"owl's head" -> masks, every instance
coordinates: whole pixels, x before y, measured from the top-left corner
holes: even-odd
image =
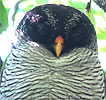
[[[64,53],[67,53],[71,51],[72,49],[81,47],[85,47],[96,51],[96,33],[94,28],[91,22],[86,15],[78,10],[72,7],[68,6],[52,4],[48,4],[44,5],[38,6],[27,12],[23,19],[21,21],[16,30],[17,31],[20,33],[22,32],[24,37],[28,38],[32,41],[37,43],[45,47],[58,57]]]

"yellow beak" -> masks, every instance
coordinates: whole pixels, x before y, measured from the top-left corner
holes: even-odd
[[[58,36],[55,41],[55,46],[56,44],[55,49],[55,50],[57,57],[59,57],[63,48],[63,44],[64,40],[62,36]]]

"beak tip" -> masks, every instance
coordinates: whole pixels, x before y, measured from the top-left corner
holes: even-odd
[[[56,54],[57,58],[59,58],[61,53],[61,50],[56,50]]]
[[[59,58],[59,55],[56,54],[57,58]]]
[[[55,49],[57,58],[59,58],[60,55],[63,47],[62,43],[63,45],[64,39],[60,36],[58,36],[55,41],[56,45]]]

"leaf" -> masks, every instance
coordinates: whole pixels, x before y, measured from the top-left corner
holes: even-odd
[[[48,0],[36,0],[36,3],[39,5],[47,4],[48,2]]]
[[[10,54],[9,54],[3,63],[1,70],[1,74],[6,64],[7,60],[7,58],[8,58]]]
[[[106,70],[104,72],[105,74],[105,78],[106,76]]]
[[[96,21],[92,12],[92,8],[91,10],[88,14],[86,10],[86,16],[88,16],[88,17],[94,26],[95,30],[96,28]]]
[[[68,0],[68,2],[70,6],[75,8],[83,12],[84,12],[86,5],[85,3],[78,1],[74,1]]]
[[[62,4],[62,0],[49,0],[48,3],[53,4]]]
[[[104,31],[99,27],[98,26],[97,33],[98,39],[102,39],[106,40],[106,27]]]
[[[102,16],[106,22],[106,17],[104,12],[101,8],[100,10],[98,10],[96,14]]]
[[[35,6],[31,4],[28,5],[25,5],[27,6],[23,9],[18,9],[18,12],[25,12],[30,10]]]
[[[105,52],[106,54],[106,46],[104,47],[99,49],[99,52]]]
[[[31,4],[27,6],[25,10],[26,11],[27,11],[31,10],[34,6],[35,5],[31,5]]]
[[[8,14],[1,0],[0,1],[0,34],[7,29],[8,25]]]

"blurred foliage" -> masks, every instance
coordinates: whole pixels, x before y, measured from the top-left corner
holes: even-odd
[[[104,72],[105,74],[105,78],[106,76],[106,70]]]
[[[106,52],[106,46],[104,47],[99,49],[99,52]]]
[[[19,0],[21,1],[18,5],[18,12],[25,12],[31,10],[34,6],[33,1],[31,0]],[[34,1],[35,3],[35,0]]]
[[[5,32],[8,26],[8,13],[1,0],[0,1],[0,35],[4,30]]]
[[[36,0],[36,3],[39,5],[47,4],[49,0]],[[59,0],[57,0],[57,1],[58,1]]]
[[[104,29],[99,28],[101,27],[97,27],[98,32],[97,36],[98,34],[98,39],[102,39],[106,40],[106,28]]]
[[[93,24],[97,33],[97,34],[98,39],[102,40],[100,39],[106,40],[106,13],[100,8],[99,7],[95,9],[94,7],[95,5],[98,6],[95,4],[94,4],[93,0],[92,1],[93,5],[92,3],[89,13],[86,8],[87,4],[88,3],[84,1],[90,1],[91,0],[87,0],[83,1],[85,0],[3,0],[0,2],[3,2],[3,4],[0,4],[0,11],[2,11],[2,14],[0,14],[1,15],[3,16],[0,16],[0,22],[1,20],[0,24],[1,22],[3,26],[4,24],[4,28],[2,27],[0,27],[0,30],[5,30],[8,24],[7,25],[8,20],[7,19],[8,15],[6,9],[10,9],[10,12],[12,8],[13,9],[12,6],[14,3],[14,7],[16,3],[20,1],[19,5],[18,3],[18,8],[16,9],[15,9],[14,8],[15,16],[14,16],[16,24],[20,23],[18,22],[20,21],[16,22],[18,21],[20,17],[22,19],[21,17],[25,15],[22,13],[24,13],[29,10],[36,6],[40,5],[53,3],[57,4],[61,4],[71,6],[79,10],[85,14],[86,14]],[[104,48],[100,50],[106,52],[106,49]],[[99,17],[102,19],[97,19]],[[11,4],[9,3],[12,2]],[[3,7],[5,6],[5,8]],[[15,10],[16,10],[18,11],[15,11]],[[4,3],[4,6],[3,5]]]

